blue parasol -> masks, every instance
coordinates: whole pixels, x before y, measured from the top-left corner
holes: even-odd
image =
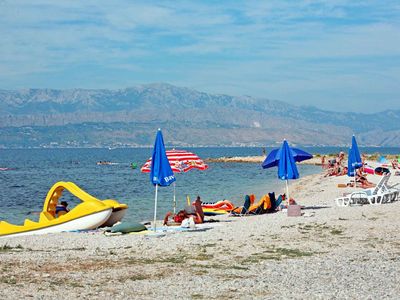
[[[354,134],[352,137],[352,146],[351,148],[354,153],[355,161],[357,163],[361,166],[360,167],[362,166],[362,161],[358,147]]]
[[[155,198],[154,221],[154,231],[156,231],[157,202],[158,186],[168,186],[176,180],[176,179],[172,170],[166,154],[162,133],[160,128],[158,130],[153,150],[150,175],[150,180],[152,184],[156,186],[155,193]]]
[[[262,166],[264,169],[272,167],[278,166],[278,178],[282,180],[286,180],[286,187],[288,198],[289,199],[288,179],[295,179],[299,178],[299,173],[297,169],[296,162],[298,162],[309,159],[313,157],[312,155],[300,149],[294,148],[290,148],[286,140],[284,140],[281,148],[272,150],[267,157],[263,163]]]
[[[280,153],[278,168],[278,177],[282,180],[295,179],[299,178],[299,173],[291,150],[286,140],[284,140]]]
[[[356,140],[354,134],[352,137],[352,146],[349,150],[348,155],[348,170],[347,175],[350,177],[355,177],[356,175],[356,169],[362,167],[362,162],[360,154]],[[355,182],[356,184],[356,179]]]
[[[263,169],[268,168],[276,166],[278,166],[282,147],[277,149],[272,150],[264,161],[262,165]],[[312,155],[302,150],[297,148],[293,148],[289,147],[291,153],[293,157],[296,162],[300,162],[309,159],[313,157]]]

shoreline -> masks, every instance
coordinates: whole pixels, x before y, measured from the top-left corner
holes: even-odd
[[[266,156],[234,156],[233,157],[229,157],[209,158],[204,161],[206,162],[227,163],[262,163],[266,158]],[[319,165],[321,165],[321,158],[319,157],[314,157],[310,159],[303,161],[297,164]],[[328,160],[335,157],[333,157],[327,156],[326,160]]]
[[[152,299],[156,298],[203,299],[211,298],[266,299],[298,298],[317,299],[348,298],[396,299],[400,291],[400,279],[397,275],[400,265],[400,223],[398,216],[400,201],[376,206],[337,207],[333,200],[344,193],[354,191],[353,187],[337,188],[337,183],[344,183],[350,180],[347,176],[324,177],[322,173],[306,176],[290,182],[290,193],[297,202],[305,207],[301,217],[289,217],[283,212],[263,215],[242,217],[217,217],[221,222],[214,223],[206,231],[169,233],[159,238],[136,234],[106,236],[100,232],[66,233],[0,239],[0,252],[3,270],[0,280],[0,285],[5,299],[13,299],[16,295],[38,299],[53,297],[64,297],[88,299],[110,297],[117,299]],[[391,176],[390,184],[400,183],[400,176]],[[376,183],[381,178],[376,175],[368,175],[368,179]]]
[[[260,155],[256,156],[227,156],[215,158],[209,158],[205,159],[205,162],[228,163],[262,163],[266,159],[267,155]],[[325,156],[325,161],[327,162],[332,159],[334,159],[337,157],[335,155],[323,154],[313,154],[313,158],[296,163],[301,164],[313,165],[322,166],[321,160],[322,156]],[[367,154],[365,159],[372,163],[378,163],[376,160],[379,156],[376,154]],[[390,160],[396,159],[400,159],[400,155],[385,155],[387,160],[390,165]]]

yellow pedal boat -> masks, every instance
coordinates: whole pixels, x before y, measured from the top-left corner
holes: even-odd
[[[55,233],[64,231],[83,230],[95,229],[101,226],[111,226],[122,219],[125,214],[128,207],[126,204],[121,204],[114,200],[108,199],[102,201],[85,192],[75,184],[71,182],[57,182],[49,191],[46,197],[43,208],[40,214],[38,222],[26,219],[23,225],[17,225],[11,224],[5,221],[0,221],[0,237],[17,236],[38,234]],[[56,217],[56,207],[62,194],[65,189],[83,202],[76,206],[67,213]]]

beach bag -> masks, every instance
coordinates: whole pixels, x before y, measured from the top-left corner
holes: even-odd
[[[190,226],[189,222],[189,218],[184,219],[181,223],[181,227],[184,228],[189,228]]]
[[[181,226],[183,228],[195,228],[195,223],[193,217],[189,217],[191,218],[187,218],[182,221]]]

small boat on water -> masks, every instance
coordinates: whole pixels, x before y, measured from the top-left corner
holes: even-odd
[[[108,161],[99,161],[95,164],[100,165],[116,165],[119,163],[116,163]]]
[[[95,229],[101,226],[111,226],[122,219],[125,214],[128,207],[126,204],[121,204],[118,202],[110,199],[102,201],[85,192],[72,182],[57,182],[49,191],[44,202],[43,209],[40,213],[38,223],[27,218],[22,225],[17,225],[11,224],[5,221],[0,221],[0,237],[18,236],[38,234],[54,233],[66,231],[85,230]],[[59,215],[56,214],[56,208],[59,202],[60,197],[65,189],[82,201],[82,202],[65,214]]]

